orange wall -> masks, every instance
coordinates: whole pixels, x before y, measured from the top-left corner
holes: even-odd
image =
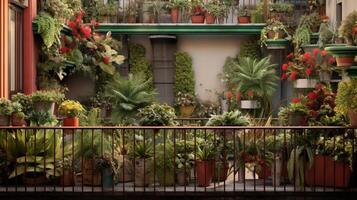
[[[3,98],[8,98],[8,20],[8,0],[1,0],[0,3],[0,97]]]

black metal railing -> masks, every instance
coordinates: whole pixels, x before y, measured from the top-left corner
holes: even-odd
[[[274,192],[291,193],[354,192],[353,175],[356,162],[356,132],[353,128],[337,127],[217,127],[182,126],[178,127],[81,127],[77,128],[65,127],[0,127],[0,193],[29,192],[89,193],[112,192],[116,194],[153,193],[175,194],[173,193],[190,194],[198,193],[211,194],[219,193],[230,194],[241,192],[255,192],[270,193]]]

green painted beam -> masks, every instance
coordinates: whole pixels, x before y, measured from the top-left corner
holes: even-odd
[[[114,34],[142,35],[143,34],[164,34],[187,35],[249,35],[260,35],[261,31],[267,24],[203,24],[101,24],[96,28],[96,32],[105,33],[110,31]]]

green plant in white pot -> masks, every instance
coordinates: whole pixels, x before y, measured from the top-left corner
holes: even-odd
[[[58,91],[53,91],[55,90],[50,91],[40,90],[42,91],[37,91],[32,94],[31,97],[33,103],[34,109],[37,112],[47,112],[54,115],[55,103],[60,103],[64,98],[65,97],[64,94]]]

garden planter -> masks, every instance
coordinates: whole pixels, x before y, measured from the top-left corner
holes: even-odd
[[[286,49],[288,47],[289,43],[290,42],[286,39],[269,39],[265,41],[266,45],[266,46],[268,50],[277,50]]]
[[[307,168],[305,171],[305,181],[307,185],[312,186],[321,186],[330,187],[345,188],[349,186],[350,179],[352,172],[350,166],[346,162],[336,161],[332,158],[328,156],[318,155],[314,157],[314,162],[313,166],[309,169]]]
[[[220,17],[219,19],[218,17],[218,23],[220,24],[224,24],[225,20],[225,18],[224,17]]]
[[[215,169],[215,160],[196,160],[197,185],[202,187],[206,187],[210,185],[212,182],[214,174]]]
[[[144,187],[149,185],[150,181],[149,173],[150,175],[149,168],[149,160],[147,159],[135,159],[135,178],[134,185],[140,187]]]
[[[332,71],[320,71],[319,73],[320,81],[325,82],[330,82],[331,80],[332,75]]]
[[[265,164],[261,166],[261,170],[259,171],[258,171],[257,175],[258,173],[258,178],[261,179],[267,179],[270,175],[271,177],[271,167],[269,167]]]
[[[354,59],[357,54],[357,46],[342,46],[338,45],[340,46],[336,46],[326,47],[325,50],[327,51],[335,57],[337,64],[338,67],[347,68],[352,66],[354,62]]]
[[[189,184],[190,178],[190,169],[186,169],[186,174],[184,170],[180,170],[177,174],[176,176],[177,184],[180,186],[184,186]]]
[[[95,162],[93,159],[85,159],[83,160],[82,173],[83,185],[96,186],[100,186],[102,183],[101,178],[102,180],[101,173],[101,172],[96,169]]]
[[[37,101],[39,102],[34,102],[34,110],[37,112],[47,112],[51,114],[52,116],[54,113],[55,107],[55,103],[53,102],[41,101]]]
[[[113,173],[111,168],[106,168],[102,169],[102,184],[103,188],[112,188],[113,186]]]
[[[133,163],[127,159],[125,157],[124,162],[122,162],[123,158],[123,156],[120,157],[120,162],[124,163],[120,166],[120,167],[118,171],[117,177],[118,175],[118,181],[122,183],[125,182],[131,182],[133,179]]]
[[[259,101],[255,100],[241,100],[240,105],[241,103],[241,109],[257,109],[261,108],[261,103]]]
[[[128,16],[127,19],[127,23],[136,23],[136,17],[132,16]]]
[[[38,173],[36,174],[26,174],[22,176],[23,181],[24,185],[33,186],[38,186],[45,185],[48,181],[48,179],[47,179],[45,174],[42,174]]]
[[[216,163],[214,177],[213,176],[213,181],[218,182],[222,182],[227,180],[229,167],[228,163],[226,161],[222,163]]]
[[[272,163],[271,171],[272,179],[272,183],[274,187],[276,187],[280,186],[281,182],[282,172],[283,161],[282,160],[282,153],[278,153],[275,157]]]
[[[179,15],[179,9],[175,8],[177,9],[171,9],[171,22],[174,23],[178,23]]]
[[[310,89],[315,88],[315,87],[318,82],[318,80],[316,79],[297,79],[294,83],[294,88],[299,89]]]
[[[251,23],[251,17],[249,16],[239,16],[238,19],[238,23],[243,24]]]
[[[351,111],[351,109],[348,113],[348,118],[349,116],[350,123],[352,127],[357,127],[357,112]]]
[[[200,15],[196,16],[192,16],[191,18],[191,22],[194,23],[204,23],[205,17],[206,16]]]
[[[186,118],[191,117],[191,116],[194,111],[195,107],[193,106],[182,106],[181,105],[180,110],[181,117]]]
[[[208,14],[206,16],[206,24],[214,24],[216,20],[216,17],[212,15]]]
[[[76,127],[80,126],[79,125],[79,119],[76,117],[68,117],[64,119],[63,122],[63,126]]]
[[[60,185],[63,186],[74,186],[75,184],[75,173],[71,170],[67,170],[69,169],[65,170],[64,169],[62,176],[60,178]]]
[[[0,118],[0,126],[9,126],[10,124],[10,117],[8,116],[1,115]]]
[[[162,173],[158,173],[158,181],[161,186],[173,186],[175,183],[175,175],[174,173],[167,170],[164,176],[164,172],[162,170]]]
[[[17,117],[17,116],[13,114],[11,117],[11,122],[12,126],[26,126],[26,122],[24,118],[20,117]]]
[[[306,123],[308,122],[307,119],[307,115],[304,113],[292,113],[294,114],[290,114],[288,120],[288,124],[291,126],[305,126],[309,125]]]

